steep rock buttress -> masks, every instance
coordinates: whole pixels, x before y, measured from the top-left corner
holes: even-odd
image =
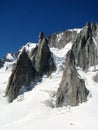
[[[86,26],[84,26],[80,33],[78,35],[75,42],[73,44],[72,50],[73,50],[75,57],[76,61],[76,65],[80,67],[84,70],[87,70],[90,66],[94,66],[94,65],[98,64],[98,36],[97,32],[98,28],[97,24],[93,23],[91,24],[87,23]]]
[[[65,69],[63,73],[62,79],[60,83],[60,87],[58,88],[57,93],[56,106],[58,107],[65,106],[63,105],[68,106],[66,105],[74,106],[78,105],[78,104],[86,101],[87,100],[88,90],[86,88],[84,80],[82,79],[81,78],[78,73],[75,66],[75,58],[73,53],[71,49],[67,54]]]
[[[25,49],[24,48],[21,54],[20,53],[19,59],[18,59],[16,64],[13,69],[11,76],[10,76],[6,91],[6,96],[8,97],[8,101],[11,102],[18,96],[19,92],[22,87],[29,86],[33,80],[35,76],[36,72],[35,68],[34,68],[30,59],[28,56],[28,55]]]

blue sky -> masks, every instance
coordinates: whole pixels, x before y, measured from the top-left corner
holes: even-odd
[[[37,42],[38,36],[40,31],[44,32],[46,36],[55,32],[64,31],[67,29],[81,27],[85,25],[86,21],[90,21],[98,22],[98,4],[97,0],[80,0],[82,1],[76,0],[0,0],[0,59],[4,54],[8,52],[14,52],[23,45],[30,41],[31,42]]]

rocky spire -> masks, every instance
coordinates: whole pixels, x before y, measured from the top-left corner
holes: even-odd
[[[93,23],[92,25],[88,24],[86,24],[86,25],[83,29],[78,35],[76,40],[73,44],[72,49],[74,53],[76,61],[77,61],[77,66],[80,66],[83,70],[87,70],[90,66],[95,65],[98,63],[98,58],[97,60],[98,54],[97,44],[95,42],[97,41],[94,41],[94,37],[96,37],[96,25]]]
[[[44,33],[42,32],[40,32],[39,35],[38,43],[41,43],[44,37]]]
[[[46,38],[42,37],[45,35],[41,32],[39,38],[39,44],[36,48],[36,49],[33,50],[33,54],[31,58],[32,59],[32,63],[39,75],[43,75],[45,73],[50,73],[50,70],[52,72],[55,68],[54,60],[51,52],[50,51],[49,46],[48,48],[48,43],[46,42],[48,42]]]
[[[97,27],[95,23],[93,22],[92,21],[91,26],[92,30],[95,31],[96,31]]]
[[[86,26],[90,28],[91,24],[90,26],[90,22],[87,21],[86,24]]]
[[[96,37],[97,33],[97,23],[96,25],[93,21],[91,24],[91,25],[93,37]]]
[[[73,53],[72,50],[67,53],[66,63],[65,67],[66,66],[64,71],[63,74],[59,89],[58,88],[57,94],[56,105],[57,107],[64,106],[64,105],[67,106],[67,105],[74,106],[78,105],[78,104],[86,101],[87,99],[88,92],[85,86],[85,83],[83,79],[82,80],[78,73],[75,67],[75,58]]]
[[[8,97],[8,101],[11,102],[17,97],[22,87],[24,87],[25,90],[25,87],[29,87],[34,78],[35,78],[36,72],[32,64],[31,60],[30,60],[26,51],[25,48],[24,48],[18,59],[16,64],[10,77],[9,80],[6,91],[6,96]]]

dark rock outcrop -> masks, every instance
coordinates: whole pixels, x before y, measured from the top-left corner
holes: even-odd
[[[39,38],[38,43],[41,43],[44,37],[45,37],[43,32],[40,32],[39,34]]]
[[[94,65],[98,64],[98,44],[96,39],[97,33],[97,25],[93,23],[92,24],[91,26],[88,22],[86,25],[78,35],[76,40],[73,45],[72,49],[74,53],[76,61],[77,66],[80,66],[83,70],[87,70],[90,66],[94,66]]]
[[[56,105],[57,107],[64,106],[64,105],[67,106],[67,105],[74,106],[78,105],[78,104],[86,101],[87,100],[88,90],[86,89],[84,80],[82,79],[81,78],[78,73],[75,66],[75,58],[72,50],[67,53],[66,64],[65,70],[64,70],[62,79],[60,85],[59,89],[58,87],[57,96]]]
[[[32,63],[27,54],[25,48],[20,55],[18,60],[17,61],[16,65],[14,66],[13,71],[9,79],[9,80],[6,91],[6,96],[8,97],[8,101],[11,102],[17,97],[19,93],[21,88],[26,86],[30,86],[31,82],[32,82],[36,75],[36,73],[35,69],[32,64]]]
[[[39,38],[39,42],[38,46],[36,46],[35,50],[34,48],[31,55],[32,63],[39,75],[43,75],[44,73],[48,73],[48,74],[52,72],[54,69],[55,71],[55,66],[53,57],[51,52],[50,51],[50,50],[48,46],[47,40],[48,39],[44,38],[44,34],[42,33],[41,32]]]
[[[61,32],[55,33],[47,37],[48,42],[48,46],[51,47],[59,48],[59,49],[63,48],[66,44],[70,42],[74,42],[77,36],[77,32],[73,30],[71,31],[72,30],[68,30],[64,32]]]
[[[4,63],[4,61],[0,59],[0,68],[3,67]]]

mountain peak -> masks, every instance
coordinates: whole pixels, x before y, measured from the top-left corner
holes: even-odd
[[[42,43],[41,42],[43,39],[45,37],[43,32],[40,32],[39,35],[38,43]]]

